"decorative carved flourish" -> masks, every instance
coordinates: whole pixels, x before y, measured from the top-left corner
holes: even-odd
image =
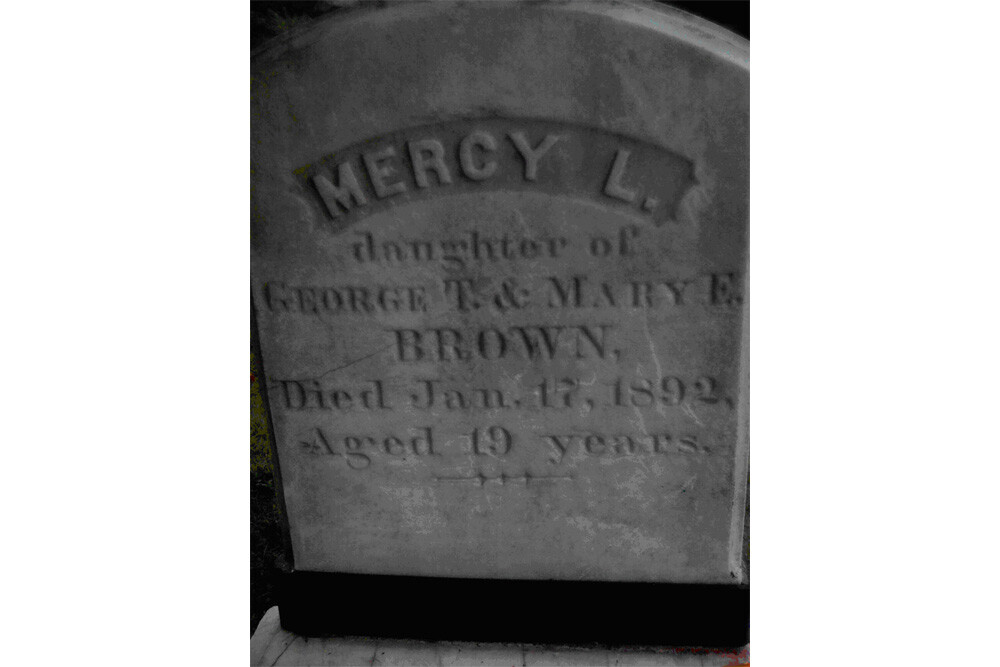
[[[525,471],[521,476],[514,476],[501,472],[498,476],[492,477],[485,475],[481,470],[470,476],[435,476],[434,480],[439,483],[471,483],[481,487],[488,482],[496,482],[503,486],[509,483],[520,483],[526,486],[534,483],[545,482],[571,481],[575,478],[571,475],[539,475]]]

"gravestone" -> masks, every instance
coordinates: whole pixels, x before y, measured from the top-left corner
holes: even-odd
[[[473,640],[499,637],[497,623],[521,623],[544,641],[545,629],[531,622],[533,605],[572,620],[587,637],[651,641],[672,627],[730,623],[727,637],[746,638],[744,524],[748,463],[747,265],[749,88],[748,43],[687,14],[651,4],[434,4],[365,7],[326,18],[271,42],[252,58],[251,290],[293,569],[282,613],[284,627],[310,632],[469,634]],[[428,620],[418,611],[395,621],[367,599],[384,594],[438,599],[451,609],[449,619]],[[654,618],[626,619],[587,606],[594,597],[627,603],[649,597]],[[691,610],[713,607],[713,617],[685,619]],[[725,622],[727,604],[741,610]]]

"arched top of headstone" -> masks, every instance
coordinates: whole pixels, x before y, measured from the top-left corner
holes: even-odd
[[[589,14],[634,25],[687,42],[696,47],[713,53],[740,66],[749,66],[749,41],[742,37],[716,24],[683,10],[663,3],[634,1],[533,2],[529,0],[491,3],[499,11],[520,11],[569,12]],[[394,22],[411,20],[415,17],[453,13],[457,10],[468,10],[470,3],[475,11],[481,11],[484,7],[475,7],[486,3],[450,2],[403,2],[384,5],[348,4],[344,9],[301,25],[263,44],[252,52],[251,57],[260,60],[278,57],[285,49],[300,47],[320,38],[328,28],[349,30],[364,22],[381,30],[390,29]],[[504,3],[513,7],[503,7]]]

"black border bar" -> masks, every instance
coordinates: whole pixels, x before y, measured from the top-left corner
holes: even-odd
[[[304,636],[361,636],[432,641],[456,641],[555,644],[590,646],[673,646],[735,648],[749,644],[749,586],[628,582],[471,579],[299,572],[286,573],[280,589],[279,608],[282,628]]]

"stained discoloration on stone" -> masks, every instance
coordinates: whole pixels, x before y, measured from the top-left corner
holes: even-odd
[[[530,5],[514,8],[476,3],[454,7],[406,6],[323,21],[255,56],[252,106],[252,284],[296,569],[438,576],[697,582],[741,582],[742,521],[746,472],[746,356],[748,73],[741,45],[703,37],[675,13],[626,6]]]

